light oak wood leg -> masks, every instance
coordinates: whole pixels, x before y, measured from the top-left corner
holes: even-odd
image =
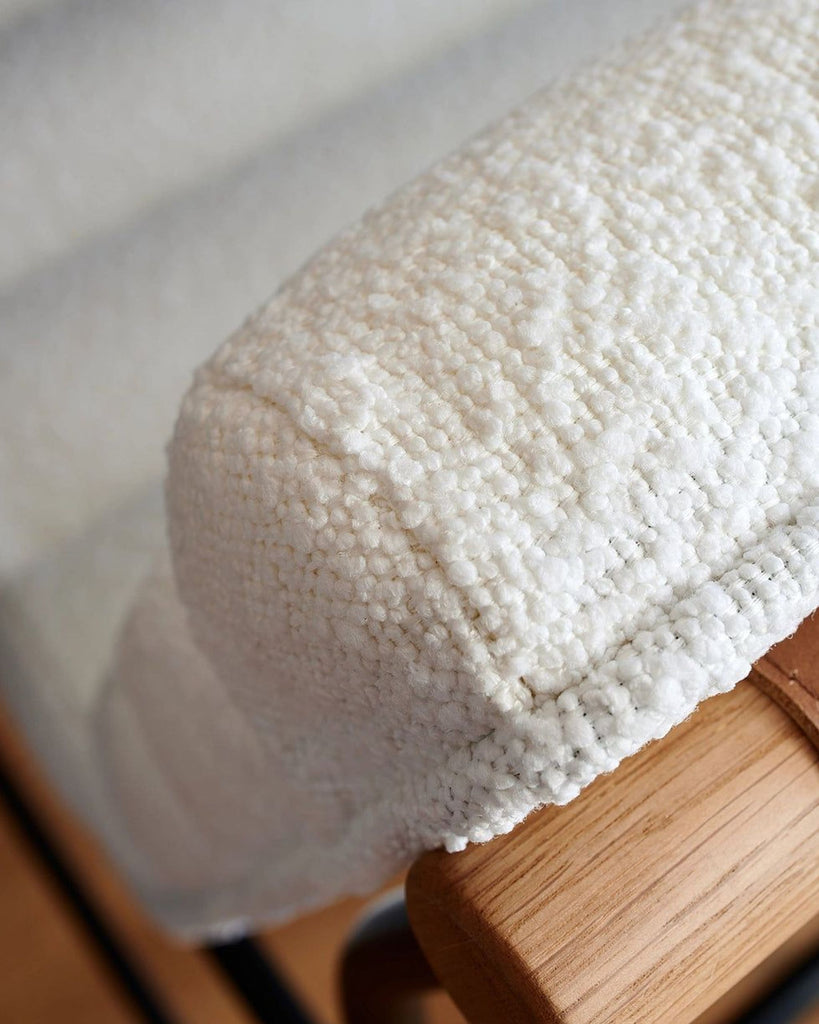
[[[819,909],[819,756],[790,716],[747,681],[730,693],[707,700],[689,720],[621,765],[615,773],[598,779],[569,806],[543,808],[510,835],[451,856],[439,851],[422,856],[410,872],[407,888],[408,912],[420,944],[439,978],[472,1024],[691,1024],[729,993],[813,919]]]

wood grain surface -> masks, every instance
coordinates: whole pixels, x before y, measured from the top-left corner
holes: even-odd
[[[408,879],[408,904],[414,928],[436,972],[472,1024],[557,1024],[690,1024],[738,986],[801,929],[807,929],[819,910],[819,757],[796,724],[765,695],[745,681],[732,692],[707,700],[690,719],[622,764],[614,774],[599,778],[569,805],[542,809],[508,836],[452,856],[436,851],[418,860]]]

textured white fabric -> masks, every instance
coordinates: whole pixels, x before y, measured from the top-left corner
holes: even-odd
[[[540,803],[569,801],[590,780],[684,718],[703,698],[734,685],[761,654],[819,604],[819,310],[817,189],[819,162],[819,9],[814,0],[706,2],[668,31],[534,99],[370,214],[321,252],[201,369],[184,403],[170,452],[168,500],[175,571],[197,645],[259,745],[269,841],[253,849],[253,866],[217,890],[168,895],[163,913],[178,928],[219,920],[275,916],[381,880],[423,848],[445,843],[449,850],[505,832]],[[138,644],[120,664],[133,677]]]
[[[276,823],[260,809],[248,818],[252,794],[238,798],[230,780],[246,781],[255,761],[244,762],[231,738],[238,727],[226,688],[203,680],[202,658],[191,645],[168,575],[163,573],[163,513],[158,497],[164,445],[190,371],[269,290],[342,225],[549,79],[646,25],[677,0],[548,0],[452,48],[311,121],[301,108],[293,132],[261,138],[252,154],[231,150],[231,132],[215,133],[224,151],[209,152],[231,170],[215,176],[209,159],[196,166],[202,177],[138,214],[144,194],[111,209],[129,223],[79,225],[82,241],[28,274],[0,298],[0,680],[4,699],[62,793],[104,834],[110,848],[160,916],[189,929],[235,915],[240,868],[245,905],[252,905],[254,877],[248,853],[258,847],[262,872],[273,845]],[[113,5],[70,1],[70,12],[56,12],[59,0],[20,0],[17,21],[2,25],[0,79],[20,89],[5,97],[19,115],[0,160],[18,160],[14,140],[36,137],[38,118],[58,68],[67,73],[82,52],[82,36],[111,41],[127,17]],[[63,177],[81,178],[87,156],[78,120],[58,126],[64,146],[40,140],[57,157],[33,166],[8,220],[0,216],[0,237],[14,239],[12,224],[25,206],[33,220],[47,219]],[[166,82],[168,107],[179,110],[172,69],[175,51],[148,20],[165,16],[165,5],[138,5],[142,36],[160,39],[144,69]],[[138,581],[154,563],[157,570],[141,592],[141,605],[122,638],[120,660],[128,662],[103,686],[115,638]],[[185,813],[176,794],[189,792],[192,777],[219,813]],[[180,150],[162,146],[151,168],[178,161]],[[115,94],[115,60],[95,86]],[[193,26],[199,0],[179,0],[191,9],[172,16]],[[256,67],[240,61],[245,89],[252,91]],[[231,9],[233,35],[254,28]],[[63,77],[60,84],[78,101],[80,84]],[[172,165],[162,177],[163,189],[179,183]],[[150,807],[150,833],[136,829]],[[108,162],[96,166],[100,189]],[[446,46],[430,32],[432,50]],[[128,135],[113,134],[115,148]],[[52,118],[39,122],[46,135]]]
[[[0,36],[0,133],[5,145],[0,167],[0,222],[10,229],[0,237],[0,287],[88,237],[135,218],[160,197],[215,174],[254,151],[418,63],[522,7],[528,0],[416,0],[412,3],[377,0],[275,0],[139,0],[74,0],[53,5],[25,19],[16,18]]]
[[[144,576],[154,563],[164,564],[165,518],[160,486],[155,486],[93,524],[59,551],[32,564],[0,588],[0,682],[4,707],[13,713],[43,765],[65,795],[93,821],[105,821],[104,774],[94,723],[100,703],[102,686],[119,630]]]
[[[303,110],[294,112],[295,131],[253,139],[217,131],[218,143],[189,177],[190,166],[164,147],[150,179],[132,178],[136,192],[111,192],[90,221],[72,220],[53,263],[28,274],[0,303],[0,685],[53,777],[102,832],[153,910],[171,926],[192,933],[255,916],[267,920],[352,888],[368,889],[386,866],[402,862],[419,838],[401,818],[377,824],[378,802],[334,833],[333,813],[359,810],[374,792],[389,794],[399,772],[414,768],[412,751],[392,757],[401,763],[382,769],[385,735],[376,738],[370,780],[341,774],[369,748],[359,721],[350,726],[349,758],[312,773],[319,751],[310,722],[303,736],[288,728],[284,747],[278,725],[288,710],[277,695],[289,686],[283,675],[221,677],[193,644],[162,557],[141,595],[119,647],[117,666],[101,693],[110,640],[140,572],[161,548],[161,526],[156,499],[122,507],[134,490],[158,472],[164,438],[189,367],[331,231],[556,72],[648,22],[669,0],[585,0],[541,4],[505,25],[306,125]],[[651,243],[650,200],[639,187],[666,202],[680,183],[715,177],[715,205],[707,224],[688,211],[693,260],[655,307],[632,318],[634,337],[652,348],[656,322],[667,332],[680,317],[725,360],[721,373],[738,375],[724,402],[729,429],[754,420],[765,385],[746,365],[725,372],[745,332],[767,373],[775,369],[773,397],[785,395],[788,373],[775,359],[787,338],[779,318],[793,288],[810,288],[816,251],[806,257],[797,246],[809,246],[817,193],[805,186],[812,209],[793,206],[799,173],[817,175],[809,105],[816,98],[816,6],[804,3],[800,50],[789,31],[777,40],[773,13],[751,13],[750,36],[757,36],[757,57],[748,58],[748,39],[722,57],[725,47],[712,43],[721,23],[726,34],[735,30],[730,16],[674,52],[682,67],[665,70],[646,89],[658,122],[671,122],[647,140],[649,170],[633,155],[614,149],[622,168],[620,234]],[[816,598],[787,591],[790,576],[776,573],[768,597],[749,628],[758,632],[735,644],[731,628],[712,658],[709,638],[683,644],[672,636],[658,654],[679,643],[696,668],[685,697],[694,698],[704,673],[716,681],[726,650],[741,663],[786,631]],[[772,530],[754,523],[762,545],[774,545],[787,532],[779,504],[796,519],[810,479],[797,464],[794,437],[773,440],[788,414],[774,404],[764,430],[776,457],[768,470],[777,501],[765,507]],[[52,92],[55,67],[69,67],[81,45],[49,34],[55,61],[29,59],[35,48],[22,49],[0,73],[20,85],[14,138],[35,138],[39,98]],[[770,282],[762,271],[770,249],[781,281],[774,318],[764,305],[742,307],[744,293],[731,284],[736,258],[714,252],[721,239],[747,256],[740,278]],[[325,680],[307,677],[305,710],[320,715],[337,747],[345,741],[335,715],[349,697],[334,675]],[[46,183],[40,161],[21,179],[10,221],[0,221],[0,234],[12,239],[11,224],[27,207],[32,239],[52,213],[54,195],[39,209],[35,180]],[[588,209],[594,217],[595,190],[582,195],[587,177],[580,152],[574,199],[557,190],[550,220],[558,236]],[[57,182],[62,174],[82,179],[82,134],[56,121],[63,148],[42,140]],[[102,21],[101,37],[126,20],[110,4],[72,3],[65,28]],[[673,594],[672,585],[630,594],[647,614],[697,588],[686,576]],[[714,148],[706,136],[732,125],[732,105],[748,105],[749,134]],[[161,63],[173,57],[174,46],[143,53],[164,76],[174,118],[193,93],[173,97],[174,80]],[[796,212],[784,216],[772,250],[742,231],[763,226],[777,205]],[[553,142],[563,166],[584,144],[570,122],[556,126]],[[569,290],[565,336],[591,341],[586,321]],[[610,109],[603,98],[597,126],[588,111],[582,124],[604,143]],[[129,135],[119,127],[101,173],[121,160]],[[727,313],[701,307],[699,289],[715,286]],[[508,814],[523,813],[529,794],[512,780]],[[604,594],[600,638],[615,620],[615,593]],[[457,698],[474,683],[462,672],[443,692]],[[435,762],[434,737],[423,736],[416,760]],[[626,76],[611,98],[614,108],[635,93]],[[801,378],[793,397],[815,403],[815,386]],[[732,413],[730,400],[748,383],[747,409]],[[536,122],[545,134],[569,101],[564,91],[552,119]],[[722,69],[703,77],[694,72],[710,56]],[[673,210],[658,208],[657,244]],[[809,452],[810,423],[800,419],[798,435]],[[739,552],[747,502],[736,508]],[[591,525],[589,559],[603,559]],[[0,8],[22,11],[46,4],[31,0]],[[86,77],[59,85],[77,97]],[[780,247],[788,232],[795,239],[793,259]],[[659,188],[650,177],[674,157]],[[733,304],[740,307],[732,332],[724,333]],[[610,223],[590,225],[590,246]],[[678,129],[688,138],[683,158],[676,150]],[[304,802],[295,831],[286,816]],[[566,675],[579,678],[577,660],[567,660]],[[706,475],[707,501],[721,497]],[[677,74],[677,94],[670,99],[668,74]],[[47,12],[37,24],[48,29],[58,17]],[[441,306],[456,323],[454,297]],[[795,164],[791,155],[807,153],[813,164]],[[669,350],[660,353],[660,367],[671,371]],[[606,287],[618,288],[615,261]],[[748,191],[730,189],[746,173]],[[615,578],[605,567],[598,588]]]
[[[579,5],[550,0],[443,51],[447,40],[428,35],[432,50],[444,52],[312,121],[302,108],[293,132],[262,138],[248,157],[230,149],[230,132],[219,135],[228,172],[215,176],[208,160],[197,166],[204,178],[167,195],[131,222],[79,231],[84,239],[0,296],[0,677],[3,698],[58,787],[99,831],[146,899],[166,920],[201,925],[235,914],[235,883],[240,866],[250,892],[253,875],[246,858],[257,843],[270,852],[275,823],[245,814],[252,797],[235,791],[250,770],[231,741],[236,726],[229,693],[214,684],[202,701],[202,659],[191,646],[163,564],[164,527],[158,478],[176,407],[192,372],[245,313],[344,223],[551,77],[643,26],[669,7],[669,0],[585,0]],[[7,56],[24,34],[28,44],[13,59],[20,121],[0,159],[16,159],[13,140],[32,137],[52,75],[78,58],[82,35],[107,39],[126,16],[110,4],[71,3],[71,13],[35,12],[44,0],[23,0],[18,23],[4,25],[0,48]],[[59,126],[65,145],[50,163],[52,181],[38,163],[29,177],[55,189],[64,175],[79,177],[86,157],[77,123]],[[154,563],[157,570],[142,590],[142,605],[123,636],[121,649],[133,671],[120,671],[104,686],[117,632],[140,579]],[[176,111],[172,67],[175,48],[161,45],[144,72],[158,69]],[[219,813],[185,813],[176,794],[189,792],[192,777]],[[45,217],[36,188],[16,194],[33,219]],[[147,19],[164,15],[163,4],[131,11],[131,18]],[[253,88],[256,67],[240,61],[247,91]],[[174,163],[180,154],[171,147],[152,155],[159,161]],[[174,15],[193,26],[198,0],[189,0],[190,13]],[[117,216],[135,215],[141,199],[117,208]],[[0,217],[0,237],[13,239],[12,223]],[[128,792],[129,825],[119,813],[122,792]],[[133,832],[150,807],[150,832]],[[5,64],[0,75],[8,86],[12,71]],[[112,88],[111,79],[98,79],[98,89]],[[29,68],[28,103],[22,66]],[[79,83],[64,83],[77,99]],[[165,186],[176,181],[169,166]],[[27,59],[38,48],[43,60]],[[219,758],[199,754],[218,749]]]
[[[206,358],[235,326],[332,234],[553,77],[647,25],[677,0],[587,0],[567,6],[563,0],[548,0],[477,37],[466,39],[436,56],[316,117],[315,107],[288,114],[298,122],[293,131],[260,136],[252,153],[231,150],[234,139],[211,119],[188,143],[206,132],[213,159],[196,164],[201,175],[181,192],[170,189],[137,217],[139,204],[116,208],[127,221],[79,232],[86,241],[26,275],[0,301],[0,572],[20,571],[128,503],[135,491],[159,480],[164,470],[164,449],[193,367]],[[65,43],[70,55],[51,62],[24,58],[33,42],[14,58],[3,80],[21,124],[7,128],[11,143],[0,149],[0,177],[9,181],[19,172],[20,187],[5,218],[0,198],[0,244],[14,242],[17,218],[47,218],[32,182],[53,175],[44,206],[57,204],[59,181],[66,176],[85,187],[87,154],[82,133],[60,123],[62,147],[44,137],[51,120],[40,118],[39,90],[69,88],[61,78],[49,86],[55,65],[81,59],[83,35],[107,38],[126,16],[116,10],[125,0],[101,4],[70,4],[71,12],[48,11],[27,28],[44,53]],[[177,120],[185,87],[174,78],[174,47],[161,46],[144,72],[166,82],[168,108]],[[178,184],[179,149],[152,146],[151,166],[167,187]],[[51,155],[20,171],[15,141],[37,138]],[[141,34],[159,38],[167,4],[138,4],[130,16],[147,20],[152,11],[160,24],[141,28]],[[191,26],[198,21],[200,0],[175,0],[173,17]],[[240,26],[251,35],[255,22],[238,16],[239,3],[230,5],[233,49],[241,53]],[[252,94],[258,75],[254,62],[232,61],[245,77],[242,88]],[[92,81],[97,93],[119,93],[102,74]],[[110,109],[127,138],[128,107]],[[104,161],[91,194],[104,190]],[[212,96],[208,79],[201,90],[206,110]],[[291,40],[294,53],[306,41],[299,34]],[[15,33],[0,48],[13,53]],[[23,82],[34,77],[28,102]],[[121,148],[124,138],[116,133],[110,144]],[[430,30],[430,49],[442,49]],[[91,19],[92,8],[103,22],[98,28]],[[231,169],[215,174],[214,162]],[[63,35],[52,28],[57,15]]]

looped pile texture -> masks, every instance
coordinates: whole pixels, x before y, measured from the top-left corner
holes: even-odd
[[[171,443],[167,493],[175,574],[195,643],[255,734],[266,765],[266,836],[254,864],[217,903],[221,916],[275,916],[381,880],[424,848],[443,844],[450,850],[506,832],[540,804],[569,802],[593,778],[682,720],[706,697],[735,685],[762,654],[819,604],[819,8],[815,0],[733,1],[701,4],[676,23],[538,96],[390,199],[318,254],[196,374]]]

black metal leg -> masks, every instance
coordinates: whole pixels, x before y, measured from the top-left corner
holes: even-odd
[[[255,939],[248,937],[231,942],[207,947],[207,952],[230,981],[260,1024],[310,1024],[310,1019],[299,1006],[275,971],[269,957],[264,953]]]
[[[391,901],[374,910],[372,914],[351,938],[344,952],[341,967],[341,988],[346,1024],[418,1024],[423,1020],[417,997],[424,992],[441,987],[419,946],[411,929],[402,893]]]
[[[785,979],[754,1008],[740,1017],[736,1024],[790,1024],[819,1002],[819,953],[817,953]]]

